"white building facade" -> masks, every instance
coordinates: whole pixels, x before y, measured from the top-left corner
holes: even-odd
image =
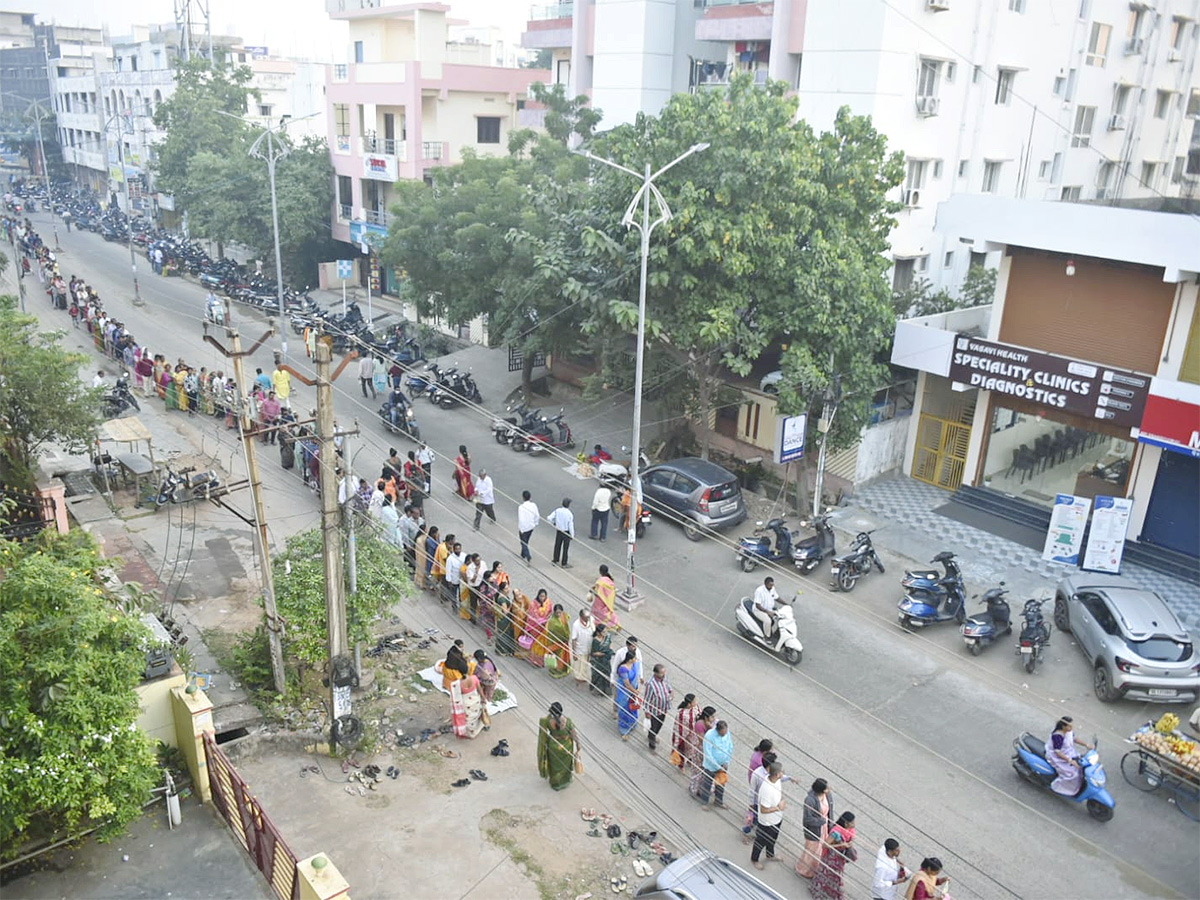
[[[56,50],[47,61],[58,132],[58,138],[64,164],[70,169],[76,182],[102,193],[107,187],[108,173],[103,134],[104,122],[98,84],[98,73],[109,67],[112,52],[106,41],[98,40],[94,43],[57,43]]]

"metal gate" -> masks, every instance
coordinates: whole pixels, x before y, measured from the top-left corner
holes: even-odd
[[[920,417],[911,477],[948,490],[956,490],[962,483],[971,430],[971,425],[947,419],[922,413]]]
[[[524,364],[524,352],[520,349],[510,345],[508,348],[508,372],[514,372],[521,371]],[[536,368],[545,366],[545,353],[542,351],[535,351],[533,366]]]
[[[213,733],[204,733],[203,738],[213,798],[213,802],[257,867],[264,875],[279,900],[298,900],[300,891],[297,875],[297,859],[223,751],[218,747]]]

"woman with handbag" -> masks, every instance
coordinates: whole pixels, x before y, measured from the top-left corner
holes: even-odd
[[[847,861],[857,861],[857,851],[853,843],[855,835],[854,821],[856,816],[850,812],[843,812],[825,840],[819,868],[810,883],[810,893],[815,900],[844,900],[843,871]]]
[[[611,635],[603,623],[597,623],[593,634],[589,656],[591,665],[591,675],[589,687],[590,692],[608,696],[610,680],[611,662],[614,653],[611,643]]]
[[[802,822],[805,841],[804,848],[795,866],[795,873],[800,877],[811,878],[815,875],[820,862],[822,847],[833,822],[833,799],[825,779],[819,778],[813,782],[804,802]]]
[[[538,743],[538,769],[540,777],[548,779],[551,787],[557,791],[568,787],[576,771],[582,772],[582,764],[579,758],[579,746],[573,722],[563,715],[563,706],[555,701],[549,708],[549,715],[539,720]]]
[[[683,771],[687,761],[688,745],[689,736],[694,734],[697,711],[695,700],[695,694],[688,692],[683,698],[677,709],[671,737],[672,751],[670,758],[671,764]]]
[[[640,684],[637,676],[635,651],[627,650],[623,662],[618,666],[616,684],[616,704],[618,712],[618,729],[623,740],[627,740],[630,733],[636,728],[640,714],[641,703],[640,692]]]
[[[940,900],[945,894],[945,886],[951,878],[940,874],[942,870],[942,862],[936,857],[923,859],[919,870],[914,875],[905,894],[906,900]]]

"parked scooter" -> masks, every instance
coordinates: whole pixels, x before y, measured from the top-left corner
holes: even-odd
[[[815,517],[811,522],[815,534],[795,542],[793,553],[794,565],[805,575],[811,574],[826,557],[836,556],[836,547],[835,536],[826,513]],[[810,523],[802,520],[801,526],[806,527]]]
[[[570,427],[564,420],[564,410],[560,409],[559,414],[551,418],[542,417],[540,422],[528,435],[516,435],[509,445],[517,452],[527,452],[534,454],[545,452],[550,449],[570,449],[575,446]]]
[[[1018,640],[1017,651],[1023,659],[1026,672],[1032,674],[1044,657],[1044,652],[1049,643],[1051,630],[1050,624],[1045,621],[1041,608],[1049,600],[1047,599],[1030,599],[1025,602],[1022,613],[1023,625]]]
[[[796,534],[789,531],[783,518],[775,518],[764,523],[758,520],[753,535],[740,538],[738,548],[735,552],[735,560],[745,573],[750,573],[761,563],[769,564],[792,560],[793,556]],[[772,546],[772,534],[774,538],[774,546]]]
[[[922,589],[905,589],[905,595],[898,605],[899,612],[898,619],[903,628],[921,627],[953,620],[961,626],[966,619],[965,608],[965,587],[960,569],[955,565],[953,569],[954,574],[952,580],[943,579],[940,586],[945,588],[944,592],[932,592]],[[941,557],[952,555],[945,552],[937,556]]]
[[[494,419],[491,426],[494,439],[499,445],[508,444],[519,431],[529,432],[540,419],[540,410],[530,410],[526,403],[522,402],[514,405],[510,404],[506,409],[508,416]]]
[[[882,574],[886,570],[878,554],[874,549],[870,536],[871,532],[861,532],[856,537],[849,552],[841,556],[833,556],[830,563],[831,577],[831,586],[836,590],[851,591],[858,579],[870,572],[873,565]]]
[[[393,391],[384,405],[380,407],[378,414],[385,427],[392,433],[404,434],[416,442],[420,441],[420,429],[415,417],[415,412],[412,405],[400,391]]]
[[[214,470],[199,472],[193,467],[188,467],[175,472],[168,467],[157,492],[149,499],[156,510],[167,503],[177,504],[202,499],[210,499],[221,487],[221,483]]]
[[[941,551],[930,561],[943,567],[941,572],[935,569],[927,570],[906,570],[901,586],[906,593],[922,593],[938,597],[939,602],[945,599],[950,585],[962,580],[961,569],[955,561],[955,554],[950,551]]]
[[[775,634],[765,634],[763,626],[754,613],[753,599],[745,596],[736,607],[736,626],[742,636],[781,657],[792,666],[799,664],[802,657],[802,645],[799,639],[793,608],[791,604],[782,601],[776,608]]]
[[[109,419],[121,416],[128,410],[140,411],[140,407],[136,399],[129,390],[129,373],[124,373],[118,378],[111,391],[104,396],[102,402],[102,410],[104,418]]]
[[[405,381],[405,385],[414,399],[422,394],[427,392],[436,385],[442,373],[437,363],[430,363],[424,367],[423,373],[412,373]]]
[[[972,655],[978,656],[984,648],[992,643],[999,637],[1011,634],[1011,611],[1008,603],[1002,596],[1008,592],[1001,586],[987,591],[982,598],[986,607],[984,611],[968,618],[960,627],[965,643]]]
[[[482,398],[472,374],[468,373],[457,373],[454,378],[449,379],[446,386],[439,385],[437,389],[432,393],[430,399],[442,408],[447,409],[465,402],[478,404],[482,403]]]
[[[1079,759],[1082,774],[1080,790],[1073,798],[1053,791],[1051,784],[1059,775],[1046,758],[1047,754],[1044,742],[1027,732],[1023,732],[1013,743],[1014,752],[1012,763],[1014,770],[1027,781],[1062,798],[1085,805],[1088,812],[1094,819],[1103,822],[1111,820],[1115,809],[1115,801],[1106,789],[1106,774],[1098,756],[1098,741],[1094,736],[1092,746]]]

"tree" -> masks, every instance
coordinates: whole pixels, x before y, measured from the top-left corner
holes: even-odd
[[[285,622],[284,640],[286,653],[295,659],[302,669],[318,668],[327,659],[327,639],[322,537],[320,529],[313,529],[288,537],[285,552],[273,558],[278,611]],[[366,529],[360,529],[356,539],[358,575],[355,593],[347,595],[348,634],[351,643],[369,640],[371,624],[408,592],[410,581],[398,549],[383,541]]]
[[[89,361],[84,355],[64,351],[60,345],[61,333],[38,333],[36,317],[18,312],[14,297],[0,297],[0,466],[20,480],[29,480],[40,447],[51,441],[83,445],[93,438],[98,421],[101,391],[88,388],[78,378],[79,367]]]
[[[901,157],[887,157],[884,140],[865,119],[841,110],[833,131],[819,136],[796,117],[797,102],[778,81],[759,87],[748,77],[736,77],[726,93],[675,94],[658,117],[642,115],[596,140],[596,152],[640,172],[647,161],[660,167],[703,140],[712,146],[666,173],[655,184],[669,201],[675,218],[655,232],[650,251],[647,334],[690,380],[692,415],[707,424],[711,419],[718,384],[727,371],[745,377],[760,354],[777,339],[785,342],[780,400],[784,412],[799,411],[839,373],[855,387],[879,374],[871,356],[885,335],[891,315],[883,254],[892,221],[885,192],[900,182]],[[637,182],[604,166],[593,168],[592,207],[607,210],[608,234],[628,251],[606,282],[621,291],[607,306],[607,314],[619,329],[631,330],[637,325],[637,232],[622,233],[614,213],[625,208]]]
[[[46,532],[25,544],[0,543],[0,646],[0,760],[0,841],[5,859],[19,856],[26,842],[87,826],[100,826],[100,837],[112,836],[140,814],[158,777],[151,742],[136,726],[140,705],[134,689],[144,672],[147,631],[137,618],[124,614],[100,588],[100,558],[90,538],[78,531],[66,536]]]
[[[956,298],[944,287],[934,291],[930,282],[923,278],[916,279],[907,289],[894,292],[893,305],[896,316],[902,318],[911,318],[936,314],[988,304],[993,301],[996,281],[996,270],[977,265],[971,265]]]

